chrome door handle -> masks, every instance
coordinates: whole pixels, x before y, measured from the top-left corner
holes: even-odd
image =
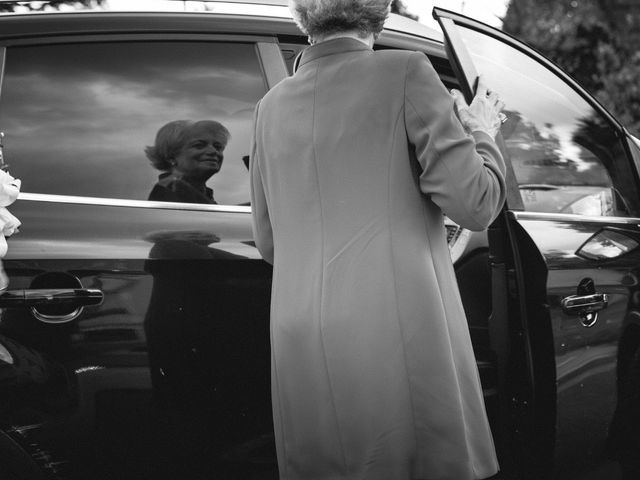
[[[593,293],[595,294],[581,295],[575,295],[564,298],[561,302],[562,309],[566,314],[580,317],[583,326],[590,327],[596,323],[597,319],[597,312],[607,307],[608,305],[608,294]]]
[[[576,295],[567,297],[561,300],[561,305],[564,312],[570,315],[579,315],[583,313],[590,313],[599,311],[607,307],[608,303],[608,298],[607,294],[602,294],[594,293],[596,294],[584,295]]]
[[[104,298],[103,291],[96,289],[69,288],[65,289],[27,289],[7,290],[0,293],[0,308],[31,307],[35,307],[47,305],[65,305],[79,307],[101,304]]]

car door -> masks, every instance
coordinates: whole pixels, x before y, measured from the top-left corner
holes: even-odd
[[[161,36],[151,31],[157,20],[125,18],[121,27],[112,16],[101,26],[111,34],[87,34],[90,23],[65,17],[65,31],[54,15],[39,17],[38,29],[54,29],[54,36],[32,31],[29,39],[0,40],[4,68],[0,109],[0,127],[4,132],[4,154],[12,174],[22,180],[22,193],[10,209],[22,222],[21,232],[12,238],[4,264],[11,284],[0,300],[0,477],[37,478],[38,468],[50,478],[80,479],[249,478],[253,475],[276,476],[270,405],[268,320],[271,271],[251,242],[247,157],[254,105],[287,72],[273,37],[179,32],[185,26],[166,27]],[[210,181],[217,205],[147,201],[160,172],[154,169],[144,153],[164,123],[181,119],[219,121],[231,132],[221,170]],[[221,25],[210,24],[210,31],[222,30]]]
[[[489,230],[493,296],[493,311],[490,321],[491,342],[497,357],[501,400],[498,424],[494,424],[503,471],[517,478],[616,478],[622,469],[631,468],[640,452],[629,447],[637,443],[637,409],[625,407],[626,388],[638,350],[638,268],[640,264],[640,209],[638,176],[623,127],[564,72],[532,49],[500,31],[454,13],[437,8],[433,10],[445,33],[445,47],[468,99],[477,73],[482,74],[490,88],[498,91],[506,105],[506,120],[497,139],[507,163],[508,200],[502,215]]]

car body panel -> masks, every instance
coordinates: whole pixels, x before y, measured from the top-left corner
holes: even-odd
[[[555,431],[554,478],[577,478],[599,468],[611,460],[605,455],[616,405],[618,354],[620,339],[637,306],[633,300],[638,294],[639,249],[610,259],[593,260],[580,256],[580,249],[604,229],[611,229],[635,240],[640,240],[640,232],[637,219],[620,219],[617,223],[608,217],[604,223],[601,218],[590,219],[572,215],[557,219],[550,215],[537,216],[520,213],[514,218],[543,253],[547,273],[546,296],[548,319],[529,318],[530,329],[547,328],[550,321],[553,344],[554,358],[546,361],[555,363]],[[580,317],[567,314],[561,304],[563,299],[578,294],[578,286],[585,281],[591,281],[597,293],[608,295],[608,306],[597,313],[597,319],[593,325],[585,326]]]
[[[0,465],[19,478],[92,479],[278,479],[271,418],[269,361],[269,314],[271,267],[262,260],[253,243],[249,205],[200,205],[41,192],[24,182],[23,192],[10,209],[24,224],[11,240],[4,264],[12,291],[79,288],[101,291],[103,303],[79,308],[65,304],[1,309],[0,317]],[[640,242],[639,218],[576,215],[574,204],[607,191],[613,203],[617,192],[600,185],[555,186],[544,191],[560,194],[563,205],[574,205],[557,213],[557,196],[522,202],[523,193],[513,177],[509,186],[509,207],[488,232],[470,233],[445,220],[494,435],[522,449],[500,449],[502,467],[519,463],[521,478],[575,478],[600,465],[615,402],[620,335],[637,313],[638,250],[595,260],[592,252],[609,251],[599,235],[604,231]],[[4,54],[19,46],[136,41],[235,42],[254,43],[267,88],[283,78],[306,41],[291,19],[284,0],[233,1],[229,2],[164,2],[148,11],[0,14],[0,44]],[[443,34],[392,14],[375,48],[417,49],[428,55],[446,85],[460,87],[444,51]],[[610,301],[593,326],[586,327],[563,310],[562,303],[587,278]],[[564,73],[527,47],[516,43],[517,50],[531,55],[597,109],[619,131],[619,124]],[[526,136],[505,137],[505,150],[526,146]],[[538,193],[549,185],[536,183],[526,188]],[[11,151],[12,132],[6,132],[7,153]],[[632,139],[627,147],[640,161]]]
[[[157,478],[160,468],[188,479],[233,467],[218,464],[240,461],[241,445],[253,441],[269,451],[270,429],[268,312],[271,272],[254,247],[247,213],[75,204],[19,200],[11,207],[25,225],[4,264],[13,289],[30,288],[41,278],[47,288],[61,288],[68,275],[78,280],[82,287],[100,289],[106,297],[100,306],[86,308],[75,320],[52,325],[37,321],[27,309],[4,309],[2,316],[2,335],[11,339],[4,346],[18,356],[26,349],[55,366],[67,386],[33,378],[38,390],[25,390],[14,403],[3,407],[3,422],[10,431],[38,425],[24,433],[29,442],[35,442],[68,468],[59,470],[72,478]],[[164,464],[162,459],[176,435],[185,436],[182,446],[173,450],[191,465],[180,473],[181,463]],[[233,461],[218,458],[238,448]],[[212,449],[204,458],[196,447]],[[63,399],[53,406],[55,393]],[[62,277],[44,278],[57,271]],[[274,469],[273,461],[263,468]],[[247,456],[245,468],[253,463]]]

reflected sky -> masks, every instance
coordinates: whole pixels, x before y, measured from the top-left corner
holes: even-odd
[[[585,242],[598,230],[600,226],[576,222],[577,223],[568,223],[555,221],[539,220],[525,221],[523,223],[527,231],[533,240],[541,249],[547,257],[547,262],[555,263],[559,258],[572,259],[576,259],[575,252]]]
[[[221,172],[209,181],[219,203],[235,204],[248,202],[248,173],[241,159],[248,154],[253,108],[266,91],[254,46],[249,44],[177,42],[115,43],[71,44],[13,48],[8,50],[5,77],[0,103],[0,124],[5,132],[5,153],[13,175],[23,180],[23,191],[105,197],[145,199],[160,173],[151,167],[143,152],[145,146],[153,143],[156,132],[166,122],[178,119],[214,119],[224,124],[233,135],[225,152],[225,159]]]

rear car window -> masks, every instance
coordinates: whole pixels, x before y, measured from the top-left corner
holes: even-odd
[[[232,136],[225,149],[223,167],[207,182],[219,204],[241,205],[250,202],[247,161],[254,105],[267,91],[254,43],[176,41],[122,41],[19,46],[7,48],[3,85],[0,98],[0,128],[5,134],[5,156],[15,177],[21,178],[24,192],[49,194],[146,200],[161,172],[154,168],[145,155],[145,146],[153,145],[157,130],[168,122],[176,120],[214,120],[225,126]]]

